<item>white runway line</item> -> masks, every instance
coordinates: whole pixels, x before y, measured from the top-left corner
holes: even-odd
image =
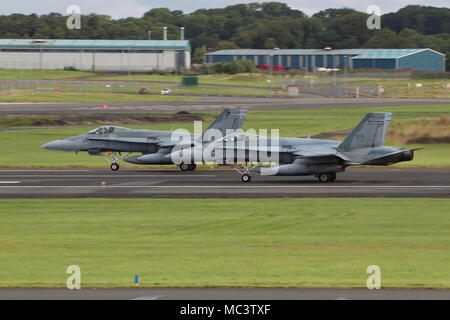
[[[95,175],[92,174],[88,175],[0,175],[1,178],[59,178],[155,178],[159,177],[164,178],[187,178],[187,177],[191,178],[200,177],[216,177],[216,175],[175,175],[144,175],[146,174],[140,175]]]
[[[0,181],[0,184],[16,184],[21,183],[21,181]]]
[[[66,169],[64,170],[52,169],[10,169],[0,169],[0,172],[90,172],[94,170],[84,169]]]
[[[375,185],[377,186],[363,185],[341,186],[319,186],[315,185],[295,186],[287,186],[259,185],[253,186],[249,185],[245,186],[239,185],[227,186],[207,185],[203,186],[195,185],[165,186],[157,186],[149,185],[151,186],[134,185],[119,186],[113,185],[100,186],[94,185],[86,185],[82,186],[78,185],[74,186],[66,185],[45,185],[25,186],[0,186],[0,188],[104,188],[172,188],[230,188],[234,189],[239,188],[304,188],[326,188],[331,189],[354,188],[375,188],[379,189],[406,188],[420,188],[424,189],[441,188],[450,188],[450,185],[434,185],[428,186],[430,185],[419,186],[421,185],[413,186],[400,186],[396,185],[390,186],[383,186]]]
[[[163,297],[166,297],[163,295],[159,295],[161,296],[144,296],[131,299],[129,300],[157,300]]]

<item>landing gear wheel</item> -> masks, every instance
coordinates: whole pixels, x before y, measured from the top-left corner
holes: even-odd
[[[323,174],[319,174],[318,177],[317,175],[319,182],[324,183],[328,182],[328,175],[325,173],[321,173]]]
[[[318,180],[323,183],[332,182],[336,180],[336,173],[332,172],[333,173],[322,173],[318,175]]]
[[[188,171],[194,171],[196,168],[196,164],[189,164],[188,167]]]
[[[336,173],[334,172],[330,173],[328,173],[329,181],[330,182],[334,182],[336,179]]]
[[[241,181],[244,182],[250,182],[251,180],[251,176],[248,174],[243,174],[241,177]]]
[[[110,167],[112,171],[115,171],[119,170],[120,166],[118,163],[112,163]]]
[[[179,166],[182,172],[183,171],[189,171],[190,165],[183,163],[179,165]]]

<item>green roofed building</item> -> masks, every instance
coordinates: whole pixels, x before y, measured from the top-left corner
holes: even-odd
[[[436,51],[429,49],[374,49],[352,58],[353,68],[366,68],[389,69],[408,69],[434,71],[445,71],[445,55]]]
[[[90,40],[68,39],[0,39],[0,68],[35,69],[54,69],[73,68],[81,70],[124,71],[142,71],[158,69],[159,70],[181,68],[190,69],[191,46],[187,40]]]
[[[445,55],[431,49],[334,49],[327,48],[323,49],[242,49],[222,50],[205,54],[205,61],[209,63],[228,62],[242,60],[250,60],[257,66],[278,66],[287,69],[300,69],[310,71],[325,69],[359,69],[363,68],[374,69],[408,69],[434,71],[445,71]]]

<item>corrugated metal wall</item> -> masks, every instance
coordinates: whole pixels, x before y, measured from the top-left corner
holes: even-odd
[[[445,61],[444,56],[430,50],[427,50],[420,52],[399,58],[398,61],[398,69],[412,69],[434,71],[445,71]]]
[[[176,50],[164,50],[143,53],[138,51],[106,52],[108,51],[97,52],[90,50],[90,52],[81,51],[77,52],[73,50],[65,52],[47,52],[43,49],[42,52],[0,51],[0,68],[25,69],[62,69],[65,67],[73,67],[80,70],[139,70],[166,69],[190,67],[190,51],[179,50],[176,58]]]
[[[354,59],[353,62],[353,68],[355,69],[366,68],[371,69],[369,68],[382,69],[395,69],[396,67],[396,59],[380,59],[372,58],[370,59]]]
[[[414,49],[418,51],[399,58],[393,57],[368,57],[353,59],[357,54],[352,52],[340,53],[327,52],[323,54],[287,54],[284,52],[281,54],[266,55],[261,53],[247,56],[226,54],[206,56],[209,62],[215,63],[224,61],[229,62],[234,61],[235,58],[241,61],[245,56],[249,60],[253,61],[255,65],[281,65],[286,68],[300,69],[312,71],[316,68],[322,67],[329,68],[344,68],[355,69],[360,68],[393,69],[411,69],[437,71],[445,71],[445,56],[430,50],[419,51],[421,49]]]

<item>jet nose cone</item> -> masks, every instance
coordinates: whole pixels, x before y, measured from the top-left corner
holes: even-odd
[[[63,148],[63,144],[62,140],[56,140],[42,145],[41,148],[49,150],[62,150]]]

